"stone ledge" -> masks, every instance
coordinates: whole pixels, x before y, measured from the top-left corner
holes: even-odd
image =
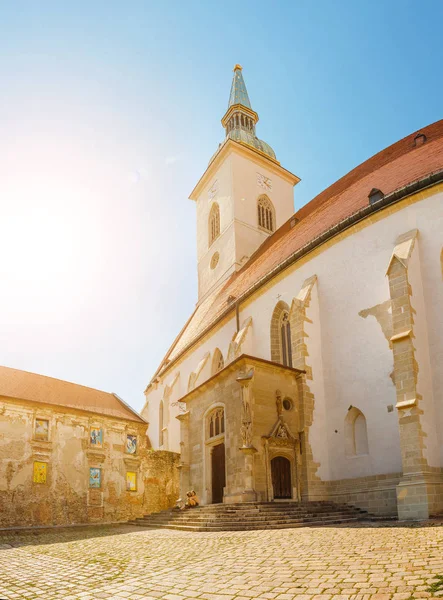
[[[399,341],[400,340],[409,337],[412,333],[412,329],[410,329],[403,332],[401,332],[392,336],[390,339],[391,342]]]
[[[399,409],[403,409],[410,408],[416,405],[417,404],[417,400],[418,399],[414,398],[412,399],[401,401],[396,404],[396,408]]]

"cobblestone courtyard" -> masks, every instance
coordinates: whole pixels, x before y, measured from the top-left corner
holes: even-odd
[[[379,600],[437,597],[443,592],[443,547],[443,527],[369,526],[335,527],[246,532],[200,533],[150,530],[128,526],[91,528],[0,535],[0,598],[84,600],[108,599],[171,600],[193,599],[208,600],[287,600],[298,599],[365,600],[371,598]]]

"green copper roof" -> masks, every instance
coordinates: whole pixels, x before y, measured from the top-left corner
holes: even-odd
[[[252,110],[247,91],[244,80],[242,74],[242,68],[240,65],[236,65],[234,69],[234,74],[232,82],[229,100],[228,108],[236,104],[240,104]]]
[[[227,135],[227,139],[228,138],[238,142],[248,145],[266,154],[276,160],[276,156],[274,150],[264,141],[259,139],[254,135],[252,133],[240,128],[231,130]]]

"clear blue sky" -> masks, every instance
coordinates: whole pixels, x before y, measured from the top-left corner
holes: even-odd
[[[0,2],[0,204],[0,363],[116,392],[139,410],[143,404],[143,390],[169,345],[193,309],[196,299],[195,206],[187,198],[223,136],[220,120],[226,108],[234,63],[241,63],[252,106],[259,114],[258,136],[273,146],[282,165],[303,178],[295,193],[295,207],[299,207],[366,158],[413,131],[443,117],[443,85],[441,76],[443,4],[440,0],[310,1],[242,2],[145,1],[43,2]]]

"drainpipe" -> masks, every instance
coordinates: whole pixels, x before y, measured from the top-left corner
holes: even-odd
[[[238,333],[240,329],[239,312],[239,310],[240,300],[236,300],[235,303],[236,324],[236,332]]]

